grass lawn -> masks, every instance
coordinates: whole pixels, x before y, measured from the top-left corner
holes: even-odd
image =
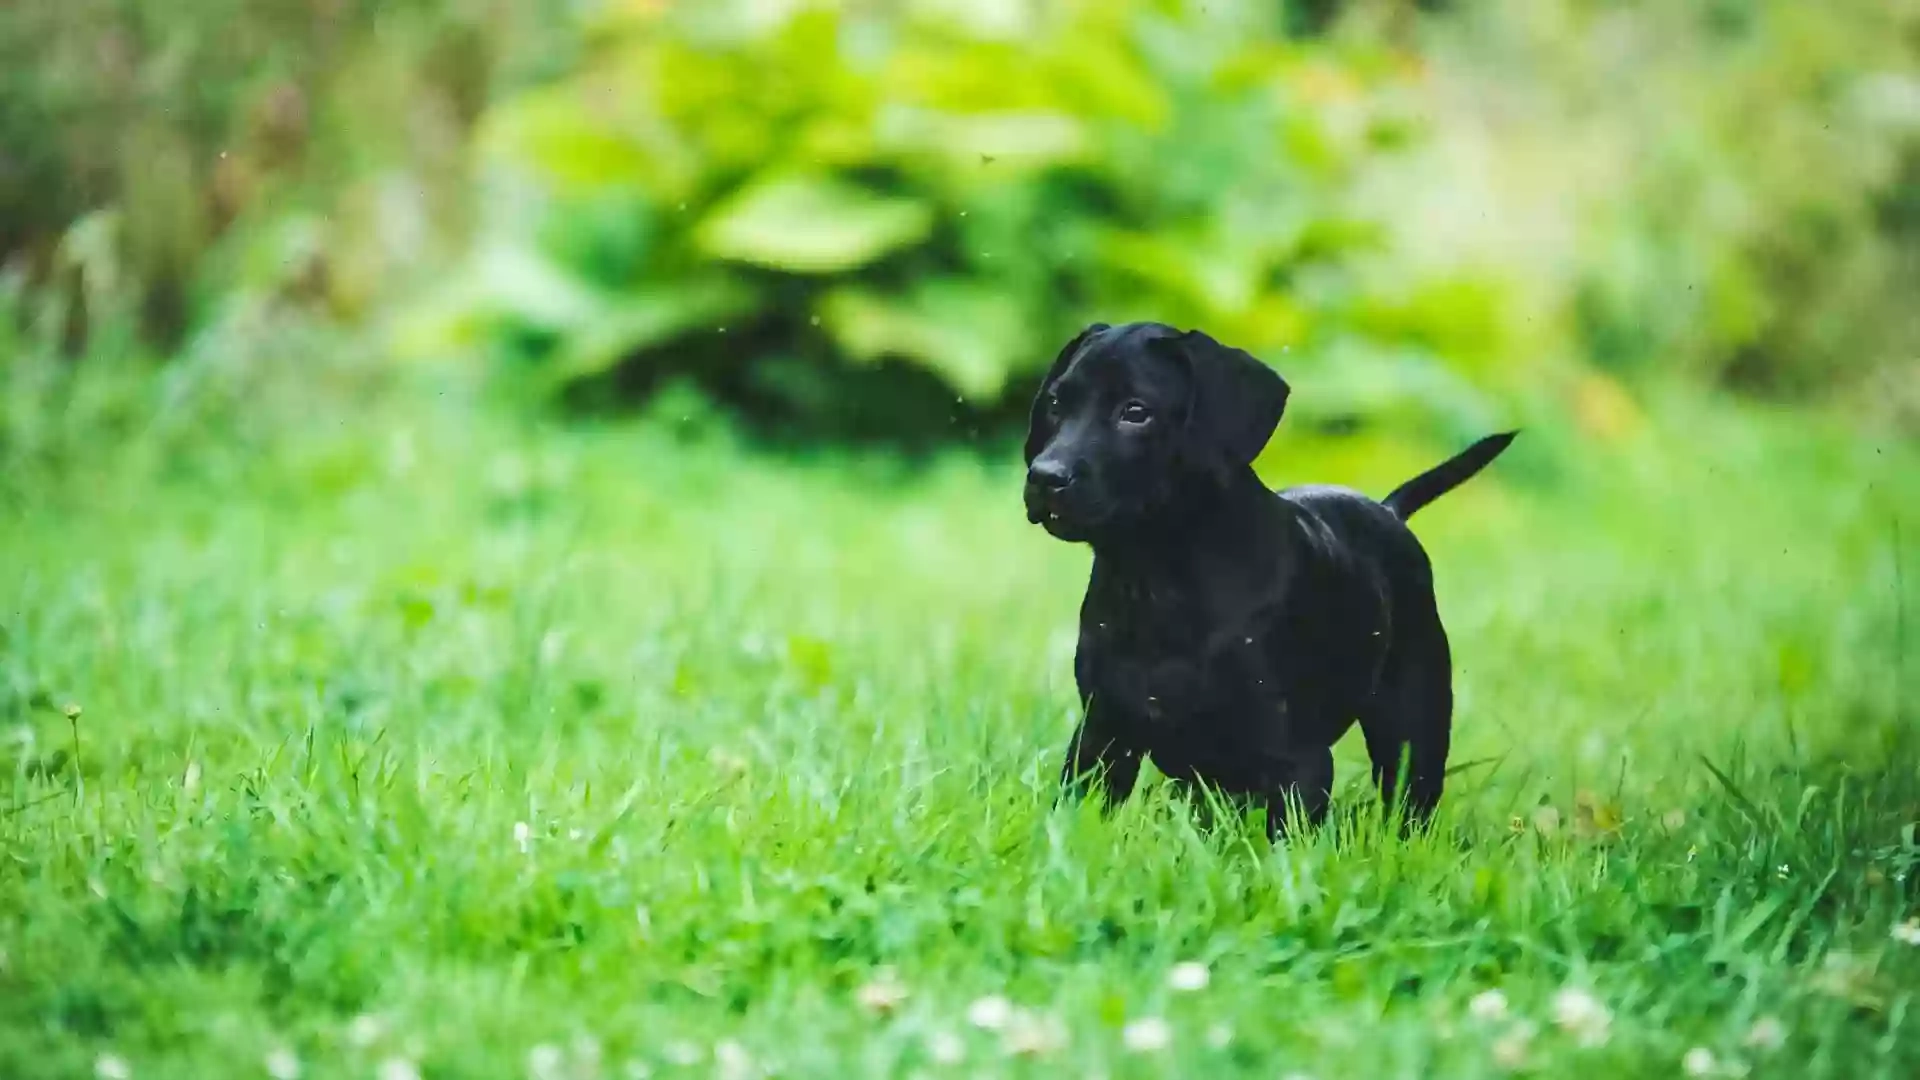
[[[1343,745],[1337,826],[1269,850],[1255,823],[1207,835],[1156,785],[1108,822],[1089,809],[1049,809],[1059,753],[1072,722],[1071,633],[1088,557],[1024,524],[1011,463],[946,460],[921,471],[846,457],[788,460],[640,426],[569,430],[422,410],[316,423],[256,449],[208,445],[182,457],[110,452],[64,479],[15,481],[0,528],[0,1077],[480,1077],[1188,1076],[1192,1077],[1767,1076],[1863,1078],[1920,1076],[1920,952],[1900,925],[1915,912],[1920,753],[1907,642],[1920,636],[1920,451],[1797,422],[1691,411],[1621,443],[1561,456],[1529,444],[1421,517],[1457,655],[1456,773],[1435,835],[1404,843],[1381,834],[1357,745]],[[1282,436],[1275,481],[1361,479]]]

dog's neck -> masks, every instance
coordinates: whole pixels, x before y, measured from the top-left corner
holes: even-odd
[[[1225,568],[1277,565],[1268,559],[1247,559],[1246,547],[1274,534],[1272,530],[1256,527],[1261,517],[1284,512],[1284,507],[1249,466],[1221,476],[1210,476],[1182,486],[1176,498],[1149,517],[1094,541],[1095,574],[1115,583],[1130,581],[1153,582],[1189,577],[1198,572],[1212,578]]]

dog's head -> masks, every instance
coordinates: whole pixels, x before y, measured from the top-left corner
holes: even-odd
[[[1283,378],[1259,360],[1197,331],[1183,333],[1158,322],[1118,325],[1094,324],[1068,343],[1052,364],[1033,404],[1025,450],[1028,470],[1024,494],[1029,518],[1060,540],[1096,542],[1151,517],[1200,484],[1215,484],[1252,464],[1280,421],[1290,389]]]

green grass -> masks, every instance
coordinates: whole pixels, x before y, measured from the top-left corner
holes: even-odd
[[[1024,525],[1009,463],[951,459],[923,471],[843,457],[781,462],[722,443],[682,444],[649,427],[562,431],[421,410],[310,425],[262,447],[201,446],[185,456],[111,452],[61,479],[18,479],[0,540],[0,1077],[85,1077],[109,1054],[140,1078],[265,1077],[268,1052],[285,1047],[312,1078],[369,1077],[397,1058],[436,1078],[594,1075],[575,1048],[597,1046],[600,1076],[745,1076],[741,1058],[785,1076],[1497,1076],[1517,1024],[1537,1024],[1526,1065],[1539,1076],[1676,1076],[1694,1046],[1761,1075],[1858,1078],[1920,1075],[1920,952],[1890,932],[1914,911],[1920,786],[1905,643],[1917,634],[1920,519],[1920,455],[1803,421],[1689,412],[1628,443],[1557,455],[1545,436],[1420,518],[1458,655],[1457,773],[1436,836],[1400,843],[1377,828],[1356,747],[1343,745],[1339,825],[1270,851],[1250,826],[1205,836],[1157,784],[1116,817],[1050,806],[1057,756],[1072,722],[1071,629],[1088,556]],[[1030,1057],[968,1023],[969,1003],[991,994],[1051,1020],[1064,1044]],[[1604,1045],[1586,1046],[1552,1022],[1554,994],[1585,988],[1613,1014]],[[1273,457],[1285,479],[1358,480],[1285,438]],[[859,991],[889,965],[910,994],[889,1013],[864,1008]],[[1144,1016],[1169,1022],[1169,1048],[1130,1053],[1121,1028]],[[1507,1021],[1473,1020],[1467,1002],[1492,987],[1511,1002]],[[1206,989],[1176,993],[1167,972],[1190,959],[1211,967]],[[1742,1045],[1760,1017],[1777,1017],[1786,1041],[1776,1052]],[[952,1036],[966,1060],[943,1065],[929,1049]],[[1363,478],[1382,491],[1400,464]]]

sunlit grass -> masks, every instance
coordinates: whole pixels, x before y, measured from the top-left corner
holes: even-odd
[[[1345,746],[1336,826],[1270,851],[1254,827],[1207,836],[1156,786],[1108,823],[1089,810],[1050,810],[1057,755],[1071,723],[1071,630],[1087,557],[1026,527],[1007,464],[952,459],[923,474],[849,459],[782,464],[726,445],[683,445],[645,429],[563,432],[384,414],[292,435],[261,457],[220,450],[135,468],[105,459],[58,486],[33,486],[0,533],[0,1076],[129,1077],[1050,1076],[1475,1077],[1501,1074],[1906,1077],[1916,1074],[1913,826],[1920,813],[1907,642],[1920,471],[1909,448],[1707,414],[1666,421],[1667,437],[1549,462],[1526,454],[1422,515],[1460,672],[1457,767],[1437,835],[1403,843],[1379,833],[1356,748]],[[1280,444],[1276,479],[1337,480]]]

